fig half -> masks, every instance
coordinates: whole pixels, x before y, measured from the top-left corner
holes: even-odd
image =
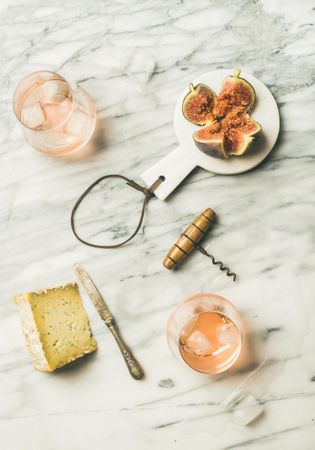
[[[214,115],[220,117],[224,117],[231,111],[235,108],[241,108],[244,112],[248,112],[252,109],[255,102],[256,96],[254,88],[244,79],[240,77],[240,69],[234,69],[234,75],[227,77],[224,81],[219,94],[216,100],[213,110]]]
[[[185,97],[183,101],[182,107],[182,111],[185,118],[189,121],[197,125],[201,126],[206,124],[212,122],[213,118],[213,109],[215,101],[216,96],[212,89],[206,85],[201,83],[195,86],[191,82],[189,85],[189,93]]]
[[[252,120],[248,114],[241,115],[237,114],[236,116],[231,113],[226,118],[220,121],[216,121],[209,125],[203,127],[194,133],[193,138],[196,145],[200,150],[210,156],[222,159],[228,159],[232,155],[239,156],[244,154],[253,144],[255,136],[261,131],[261,127],[259,123]]]
[[[193,134],[193,138],[196,145],[198,149],[210,156],[217,158],[224,159],[228,159],[229,155],[227,149],[226,136],[219,123],[216,122],[212,124],[207,125],[198,130]]]
[[[242,155],[250,148],[254,141],[257,134],[261,131],[261,127],[259,123],[252,120],[248,114],[253,107],[256,95],[253,87],[244,79],[240,77],[240,69],[235,69],[233,76],[230,76],[225,79],[218,97],[214,93],[211,88],[202,83],[194,87],[192,83],[189,86],[189,92],[186,96],[183,102],[183,114],[186,119],[193,123],[202,127],[193,134],[193,138],[196,145],[201,151],[211,156],[222,159],[227,159],[232,155],[238,156]]]

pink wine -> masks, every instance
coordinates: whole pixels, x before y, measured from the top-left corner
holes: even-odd
[[[31,74],[19,83],[14,94],[14,109],[18,119],[24,127],[23,129],[26,137],[33,147],[45,153],[57,156],[64,156],[73,153],[83,147],[89,140],[94,130],[96,121],[94,104],[84,89],[76,85],[71,86],[68,82],[59,75],[49,72],[38,72]]]
[[[241,346],[241,335],[239,330],[232,320],[223,314],[218,312],[213,311],[211,312],[202,312],[193,316],[184,326],[180,334],[179,341],[179,347],[181,355],[184,360],[191,368],[204,373],[217,374],[227,369],[237,358],[240,352]]]

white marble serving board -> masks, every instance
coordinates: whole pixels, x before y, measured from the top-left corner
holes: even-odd
[[[161,450],[228,450],[314,450],[315,412],[314,191],[314,1],[199,0],[195,1],[107,0],[2,0],[0,7],[0,97],[0,450]],[[71,207],[80,193],[95,179],[107,173],[121,173],[139,180],[138,176],[179,144],[173,126],[174,106],[184,86],[204,72],[239,67],[263,81],[278,102],[282,127],[276,147],[256,170],[233,176],[217,175],[197,168],[166,202],[151,199],[142,232],[128,246],[112,251],[89,249],[74,239],[69,224]],[[124,336],[143,365],[148,377],[142,382],[131,380],[112,338],[86,296],[84,301],[99,348],[98,352],[71,368],[49,375],[32,370],[12,296],[20,292],[57,285],[75,280],[73,263],[80,262],[92,276],[113,311]],[[247,428],[237,426],[220,404],[249,371],[211,378],[191,371],[174,359],[166,345],[165,326],[171,310],[183,298],[202,291],[214,291],[230,299],[240,310],[249,329],[252,344],[249,361],[268,359],[264,366],[247,388],[264,404],[264,415]],[[68,79],[82,84],[95,100],[98,118],[97,131],[89,149],[80,159],[64,160],[50,158],[33,150],[25,141],[13,115],[11,100],[15,84],[26,74],[39,69],[57,70]],[[82,234],[102,243],[110,227],[118,239],[127,234],[135,222],[143,194],[122,189],[97,189],[78,216]],[[163,269],[162,261],[169,247],[192,219],[206,207],[213,207],[219,216],[203,245],[240,275],[235,285],[196,252],[177,273]]]

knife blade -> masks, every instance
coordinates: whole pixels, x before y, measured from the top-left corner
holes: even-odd
[[[106,324],[106,321],[114,320],[113,316],[111,312],[97,288],[91,278],[88,274],[83,267],[78,264],[74,265],[78,277],[81,283],[98,312],[101,317]]]
[[[140,379],[144,376],[144,372],[138,362],[133,355],[131,351],[124,341],[119,331],[114,318],[108,306],[89,275],[81,265],[76,263],[74,266],[76,273],[80,282],[84,288],[99,314],[113,335],[116,341],[131,375],[135,379]]]

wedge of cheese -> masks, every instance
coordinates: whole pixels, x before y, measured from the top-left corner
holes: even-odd
[[[80,357],[88,353],[93,352],[96,348],[96,340],[92,337],[87,315],[84,309],[77,285],[70,283],[63,286],[35,292],[30,292],[16,296],[14,299],[18,307],[22,323],[23,331],[35,368],[41,371],[51,372]]]

